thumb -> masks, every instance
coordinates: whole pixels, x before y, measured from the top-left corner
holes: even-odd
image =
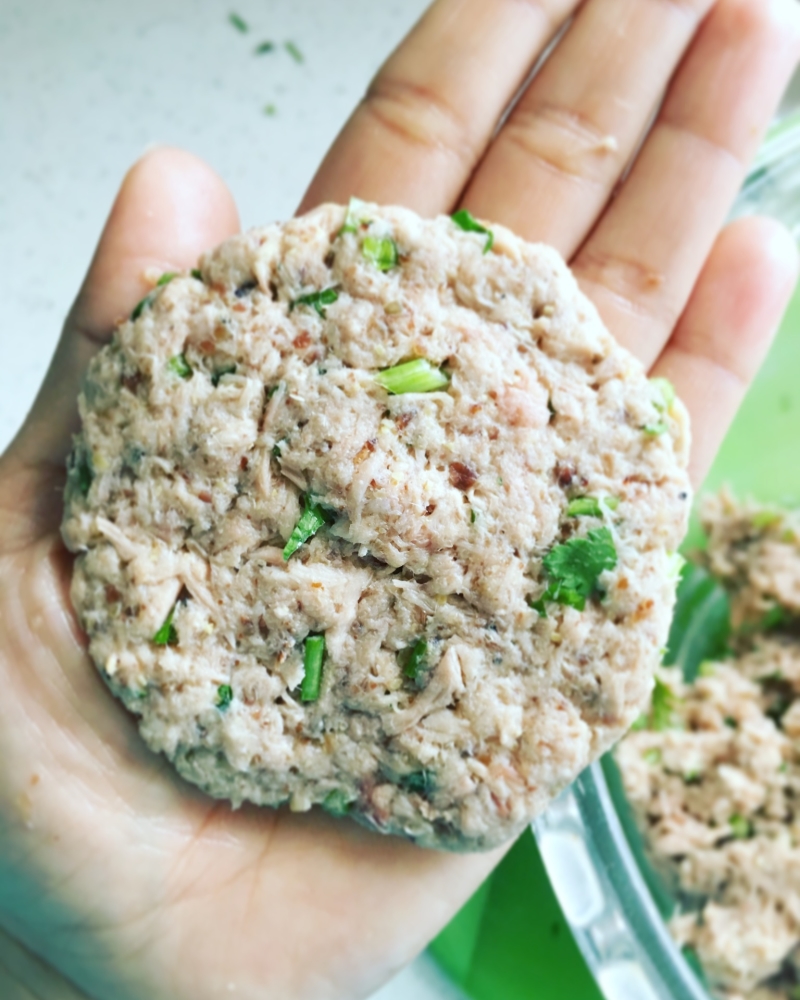
[[[78,425],[77,396],[87,364],[100,345],[109,340],[114,327],[152,287],[152,274],[192,267],[201,253],[239,230],[238,214],[230,192],[213,170],[193,155],[177,149],[160,148],[146,154],[128,172],[116,198],[82,288],[68,316],[60,340],[45,379],[25,423],[0,462],[0,543],[20,545],[57,525],[60,515],[60,486],[63,480],[65,458]]]

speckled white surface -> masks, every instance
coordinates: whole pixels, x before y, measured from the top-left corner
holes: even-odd
[[[118,185],[127,167],[151,144],[182,145],[208,160],[229,184],[238,202],[244,227],[290,216],[321,157],[381,62],[426,6],[425,0],[141,0],[0,0],[0,271],[3,283],[5,365],[0,366],[0,448],[5,447],[27,411],[52,353],[63,318],[77,290]],[[457,1000],[461,995],[445,982],[429,959],[423,957],[377,994],[374,1000]],[[238,32],[227,20],[233,10],[250,25],[247,33]],[[265,39],[277,43],[274,51],[257,57],[254,48]],[[305,58],[298,64],[282,46],[291,39]],[[268,104],[276,106],[274,115],[264,114]]]

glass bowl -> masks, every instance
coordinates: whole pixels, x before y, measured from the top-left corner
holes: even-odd
[[[642,841],[623,795],[615,765],[610,755],[589,768],[533,825],[541,855],[555,892],[580,949],[606,1000],[709,1000],[709,994],[668,933],[664,920],[673,911],[674,901],[647,861]],[[726,482],[740,495],[752,494],[760,499],[792,503],[800,501],[800,463],[796,462],[800,426],[800,295],[796,295],[774,346],[746,400],[701,491],[715,490]],[[758,213],[782,219],[800,242],[800,111],[795,110],[800,101],[793,101],[773,126],[732,211],[733,217]]]

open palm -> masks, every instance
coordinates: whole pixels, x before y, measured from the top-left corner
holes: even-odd
[[[457,856],[428,851],[319,815],[245,808],[236,813],[187,786],[140,743],[133,721],[111,697],[90,663],[67,596],[71,562],[59,540],[60,496],[80,377],[92,353],[147,289],[148,274],[193,266],[199,253],[237,230],[237,213],[225,185],[203,164],[186,153],[159,149],[138,162],[124,182],[46,380],[28,420],[0,464],[0,993],[5,999],[209,1000],[222,997],[332,1000],[365,996],[424,946],[495,864],[500,855]],[[796,277],[796,255],[788,234],[774,222],[752,219],[720,229],[754,150],[800,53],[800,24],[793,0],[448,0],[438,0],[381,71],[321,167],[301,207],[351,196],[409,206],[426,215],[459,207],[560,248],[616,337],[657,373],[672,379],[694,418],[693,476],[702,476],[779,321]],[[575,17],[549,60],[501,126],[504,111],[560,24]],[[629,173],[625,170],[656,108],[659,112]]]

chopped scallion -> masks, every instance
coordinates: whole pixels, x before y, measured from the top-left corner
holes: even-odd
[[[291,556],[326,523],[328,519],[320,506],[312,501],[309,497],[304,497],[304,503],[305,509],[290,535],[283,551],[283,560],[288,561]]]
[[[673,385],[668,379],[661,377],[657,377],[650,380],[651,385],[659,390],[661,394],[663,402],[659,401],[654,403],[657,409],[661,411],[669,411],[673,404],[676,398],[676,393]]]
[[[297,306],[304,305],[313,308],[322,319],[326,315],[325,311],[326,307],[336,302],[339,296],[338,290],[333,287],[328,288],[303,295],[293,300],[289,306],[289,312],[292,312]]]
[[[469,232],[473,232],[486,235],[487,238],[484,244],[483,253],[486,254],[491,250],[494,242],[494,236],[493,232],[481,224],[466,210],[460,210],[451,216],[452,221],[463,230]]]
[[[156,287],[163,286],[170,283],[174,278],[178,277],[178,272],[167,272],[162,274],[156,283]]]
[[[356,197],[351,197],[349,201],[345,220],[338,234],[349,233],[357,233],[361,224],[368,224],[368,220],[364,219],[363,214],[367,203]]]
[[[669,428],[665,421],[659,421],[654,424],[646,425],[642,428],[644,433],[650,436],[655,437],[659,436],[667,432]]]
[[[412,645],[402,650],[398,655],[398,662],[402,669],[404,675],[411,680],[417,681],[424,668],[428,649],[428,643],[424,638],[420,638]]]
[[[429,392],[441,389],[449,384],[449,380],[446,374],[439,369],[434,367],[427,359],[419,358],[386,369],[376,374],[375,379],[381,385],[391,394],[397,394]]]
[[[392,239],[385,237],[379,237],[368,235],[362,241],[362,253],[365,258],[376,266],[378,270],[385,272],[396,266],[399,258],[397,245]]]
[[[301,684],[300,695],[302,702],[309,702],[317,700],[319,696],[321,684],[323,662],[325,653],[325,635],[308,635],[305,641],[304,650],[304,676]]]
[[[728,822],[733,836],[737,839],[748,839],[753,836],[753,826],[752,822],[742,815],[736,813],[731,815]]]
[[[567,515],[572,517],[583,516],[602,517],[603,513],[598,499],[593,497],[586,496],[575,498],[569,502],[567,510]]]
[[[193,370],[187,361],[184,354],[180,353],[170,358],[167,364],[168,369],[178,376],[183,379],[187,379],[191,378],[193,374]]]

